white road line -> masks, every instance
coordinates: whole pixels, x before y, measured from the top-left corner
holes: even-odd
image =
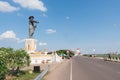
[[[71,59],[70,70],[70,80],[72,80],[72,61]]]

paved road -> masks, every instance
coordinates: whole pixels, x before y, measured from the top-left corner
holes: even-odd
[[[63,62],[58,64],[51,70],[50,71],[45,77],[45,80],[70,80],[70,60],[67,60],[63,61]]]
[[[98,59],[85,57],[79,56],[75,57],[72,60],[66,61],[58,66],[58,67],[48,74],[46,80],[120,80],[120,63],[106,61]]]
[[[110,62],[106,61],[93,58],[91,58],[76,56],[78,57],[75,57],[72,61],[73,65],[72,63],[73,68],[72,75],[73,73],[72,77],[73,76],[72,80],[120,80],[120,63]]]

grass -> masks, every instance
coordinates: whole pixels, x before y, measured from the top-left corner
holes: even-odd
[[[31,74],[27,73],[24,75],[20,76],[15,79],[12,80],[33,80],[41,73],[33,73]]]
[[[90,55],[95,55],[95,57],[101,57],[105,59],[109,58],[108,57],[108,54],[84,54],[83,56],[93,57]],[[120,54],[110,54],[112,60],[113,59],[119,58],[120,60]]]
[[[45,76],[49,74],[50,72],[49,71],[43,76],[42,80],[46,80],[45,77]]]
[[[34,73],[29,73],[29,71],[22,71],[22,74],[18,75],[20,76],[16,76],[10,77],[12,78],[8,80],[34,80],[40,73],[41,72],[37,73],[32,72]]]

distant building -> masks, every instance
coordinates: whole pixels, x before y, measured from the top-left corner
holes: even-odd
[[[46,56],[48,52],[46,48],[44,49],[44,53]]]
[[[77,48],[75,54],[76,52],[75,56],[80,55],[80,48]]]

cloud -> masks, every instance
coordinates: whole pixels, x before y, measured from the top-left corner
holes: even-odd
[[[25,39],[21,39],[17,38],[15,33],[13,32],[15,31],[9,30],[1,34],[0,35],[0,40],[3,40],[8,39],[17,41],[17,43],[21,43],[25,41]]]
[[[17,16],[24,16],[20,13],[17,13]]]
[[[113,26],[117,26],[117,24],[113,24]]]
[[[46,46],[47,44],[48,43],[44,43],[40,42],[39,45],[42,46]]]
[[[39,16],[44,17],[48,18],[47,17],[49,16],[44,13]]]
[[[116,27],[120,26],[120,24],[114,24],[112,25]]]
[[[43,17],[49,17],[45,14],[42,14]]]
[[[56,31],[57,30],[49,29],[47,30],[46,31],[47,34],[55,33]]]
[[[47,9],[44,5],[44,3],[40,0],[13,0],[14,2],[19,4],[24,8],[26,8],[34,10],[35,9],[45,12],[47,11]]]
[[[22,43],[26,41],[26,39],[21,39],[17,40],[17,43]]]
[[[69,20],[71,18],[68,16],[65,18]]]
[[[11,12],[19,10],[19,8],[12,6],[7,2],[3,1],[0,1],[0,11],[3,12]]]
[[[16,38],[16,34],[11,30],[9,31],[7,31],[3,33],[0,35],[0,39],[9,39],[7,38],[18,40],[18,38]]]

